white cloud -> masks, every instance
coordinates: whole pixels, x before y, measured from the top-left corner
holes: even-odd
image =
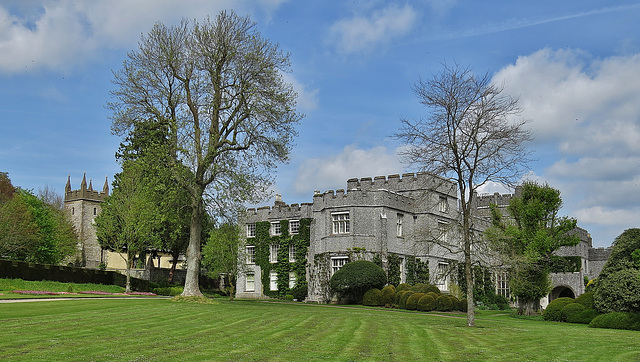
[[[402,7],[392,4],[381,10],[375,11],[368,16],[361,16],[357,15],[351,18],[338,20],[330,29],[330,40],[336,43],[337,48],[340,53],[351,53],[363,51],[369,51],[381,44],[386,44],[395,38],[406,34],[413,26],[417,19],[417,12],[408,4]]]
[[[156,22],[175,23],[182,18],[193,19],[202,19],[207,16],[215,17],[220,10],[234,8],[241,16],[256,9],[261,9],[268,14],[282,4],[285,0],[220,0],[213,2],[205,0],[174,1],[166,0],[103,0],[85,1],[59,0],[47,1],[41,0],[38,5],[17,7],[22,13],[9,13],[6,7],[0,6],[0,72],[17,73],[31,71],[35,69],[70,69],[92,57],[97,57],[100,50],[108,48],[130,48],[136,45],[142,33],[146,33]]]
[[[295,192],[301,194],[312,194],[313,190],[325,191],[329,189],[345,189],[347,179],[357,177],[370,177],[401,173],[403,168],[395,152],[389,152],[386,147],[382,146],[375,147],[367,150],[359,149],[355,146],[350,145],[345,147],[341,153],[323,158],[314,158],[305,160],[299,167],[295,182]]]
[[[293,86],[293,88],[298,95],[297,100],[298,108],[303,111],[310,111],[316,109],[318,106],[318,99],[319,89],[311,89],[298,81],[292,74],[288,73],[283,73],[282,75],[285,81]]]
[[[543,49],[527,56],[521,56],[515,63],[504,68],[495,75],[494,82],[506,85],[506,91],[519,98],[524,109],[523,116],[532,120],[529,125],[535,138],[534,148],[555,150],[555,155],[541,162],[547,165],[545,170],[537,170],[540,177],[562,192],[565,208],[563,212],[578,218],[579,224],[589,229],[602,229],[604,234],[612,236],[620,234],[625,228],[636,226],[639,214],[637,206],[640,202],[640,107],[640,54],[599,59],[578,50],[559,50]],[[595,243],[606,244],[613,240],[596,240]]]

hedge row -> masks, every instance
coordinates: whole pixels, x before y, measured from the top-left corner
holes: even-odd
[[[16,261],[0,260],[0,278],[15,279],[20,279],[34,281],[48,280],[53,281],[71,283],[86,283],[125,286],[126,282],[126,276],[116,272],[54,265],[44,264],[39,264]],[[144,280],[131,277],[131,289],[137,291],[149,291],[149,282]]]
[[[412,286],[403,283],[397,286],[389,285],[380,290],[376,288],[370,289],[364,294],[363,301],[363,305],[372,306],[384,306],[390,308],[396,307],[401,309],[427,311],[466,311],[467,306],[466,299],[460,300],[453,296],[446,294],[442,294],[438,288],[432,285],[421,283]]]

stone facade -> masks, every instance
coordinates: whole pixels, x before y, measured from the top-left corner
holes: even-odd
[[[459,247],[460,239],[455,230],[459,216],[457,186],[452,181],[426,173],[406,174],[347,180],[347,189],[314,193],[312,203],[288,205],[277,196],[274,206],[248,210],[241,224],[244,228],[243,235],[249,246],[254,244],[256,225],[266,222],[275,223],[306,219],[310,220],[306,270],[306,282],[308,286],[308,301],[319,302],[329,302],[328,279],[346,262],[359,259],[372,260],[377,259],[385,269],[391,268],[391,260],[399,260],[400,282],[409,281],[409,261],[423,263],[429,269],[429,281],[444,291],[448,291],[452,266],[461,261],[462,254],[454,251]],[[584,276],[596,277],[608,255],[607,251],[592,248],[591,236],[583,229],[576,229],[582,240],[578,246],[559,250],[558,255],[580,255],[582,262],[582,271],[568,275],[553,275],[554,291],[551,296],[565,292],[563,288],[568,288],[576,296],[584,292]],[[275,284],[264,285],[270,281],[258,263],[249,263],[244,255],[239,262],[243,265],[238,276],[236,297],[241,298],[264,298]],[[495,204],[504,211],[514,194],[475,196],[474,230],[480,232],[489,226],[489,204]],[[495,277],[497,292],[504,295],[505,281],[502,272],[500,277]],[[269,253],[268,247],[251,247],[252,258],[261,258],[260,253]],[[270,271],[276,267],[269,265]]]

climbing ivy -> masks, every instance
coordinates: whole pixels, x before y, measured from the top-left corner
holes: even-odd
[[[290,292],[289,283],[289,273],[293,271],[296,278],[296,286],[302,286],[307,284],[306,277],[306,272],[307,254],[310,243],[310,219],[299,219],[300,225],[298,234],[291,235],[289,232],[289,220],[280,220],[281,235],[275,236],[270,236],[270,222],[256,222],[256,237],[247,241],[255,246],[255,264],[261,268],[261,279],[263,290],[263,294],[272,297],[283,298]],[[274,244],[280,245],[279,247],[276,264],[269,261],[270,245]],[[270,272],[275,271],[277,275],[277,291],[270,291]],[[295,262],[289,262],[289,248],[292,244],[295,248]]]
[[[399,285],[401,281],[401,274],[400,270],[401,258],[396,254],[388,254],[388,268],[387,272],[388,276],[388,283],[395,286]]]
[[[406,278],[408,284],[413,285],[418,283],[422,283],[429,284],[429,273],[428,262],[424,262],[417,258],[413,256],[409,256],[406,261],[407,269],[407,274]]]

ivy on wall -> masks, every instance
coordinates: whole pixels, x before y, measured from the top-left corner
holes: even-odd
[[[256,222],[256,238],[248,239],[247,244],[255,246],[255,264],[261,268],[261,279],[263,290],[263,294],[272,297],[283,298],[290,292],[289,283],[289,273],[293,272],[296,279],[296,287],[307,284],[306,272],[307,254],[310,243],[310,227],[311,219],[299,219],[300,225],[298,234],[289,234],[289,220],[280,220],[281,235],[275,236],[270,236],[270,221]],[[274,244],[279,245],[279,248],[276,263],[271,263],[269,259],[270,253],[270,246]],[[270,275],[273,270],[277,275],[277,291],[270,291]],[[289,262],[289,249],[292,244],[295,249],[295,262]]]
[[[428,262],[424,262],[417,258],[413,256],[408,256],[406,260],[407,272],[406,278],[408,284],[413,285],[418,283],[422,283],[429,284],[429,273]]]
[[[392,285],[397,286],[401,283],[401,269],[400,271],[401,258],[396,254],[388,254],[388,268],[387,272],[388,276],[388,283]]]

